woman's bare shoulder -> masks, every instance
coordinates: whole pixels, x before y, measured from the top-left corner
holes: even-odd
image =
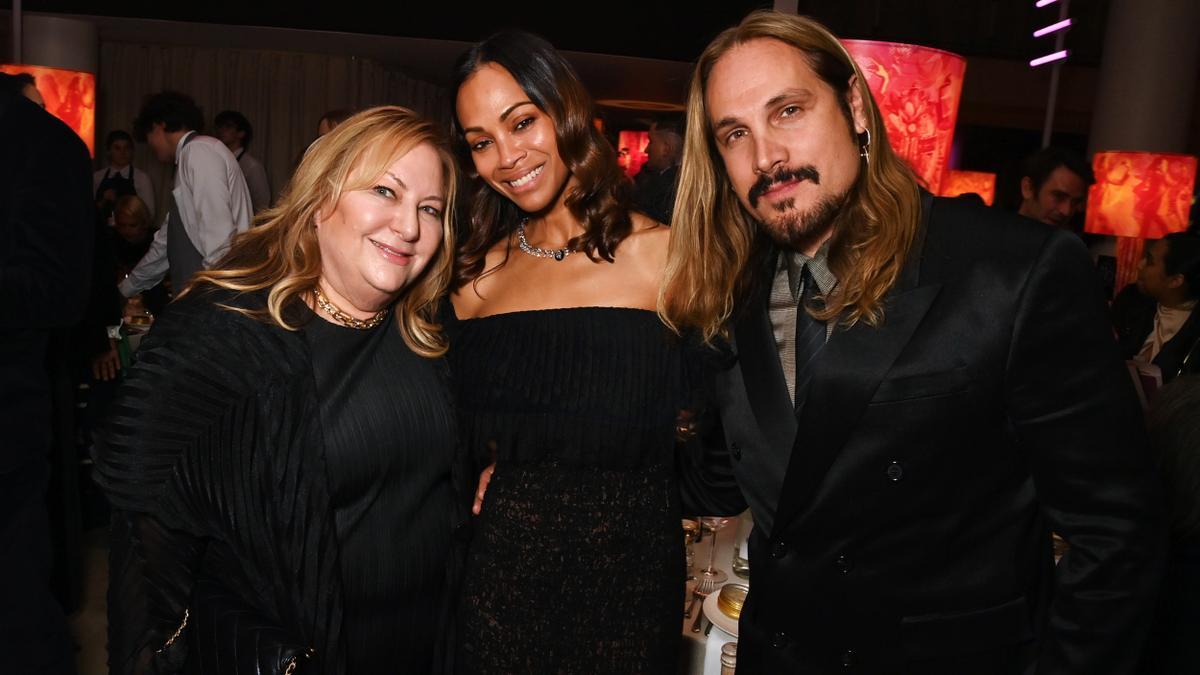
[[[628,247],[628,254],[645,259],[654,259],[661,258],[665,260],[670,234],[669,227],[643,214],[635,212],[631,214],[632,230],[630,234],[622,243],[622,247]]]

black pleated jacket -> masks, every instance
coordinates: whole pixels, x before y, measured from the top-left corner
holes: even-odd
[[[346,661],[340,636],[343,604],[338,551],[311,358],[304,336],[217,306],[261,307],[265,295],[211,291],[185,297],[168,308],[145,340],[94,453],[97,480],[114,506],[109,597],[109,661],[113,675],[173,672],[280,673],[296,658],[299,673],[343,674]],[[463,524],[448,566],[447,600],[455,594],[467,528]],[[454,479],[462,507],[455,520],[465,524],[472,485],[456,464]],[[444,641],[451,640],[450,602],[442,615]]]

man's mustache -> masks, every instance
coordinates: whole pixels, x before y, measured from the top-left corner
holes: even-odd
[[[748,200],[752,208],[756,208],[759,199],[777,184],[794,180],[799,181],[810,180],[815,184],[820,185],[819,172],[811,165],[794,168],[783,168],[769,175],[762,174],[748,192]]]

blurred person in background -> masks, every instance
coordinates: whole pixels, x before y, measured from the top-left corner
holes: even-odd
[[[320,119],[318,123],[317,130],[318,137],[325,135],[334,129],[352,115],[353,111],[346,109],[333,109],[325,113]]]
[[[37,87],[36,80],[32,74],[26,73],[19,73],[19,74],[9,76],[15,79],[15,84],[5,86],[17,86],[19,93],[45,110],[46,105],[44,99]]]
[[[158,161],[175,165],[174,185],[168,199],[167,221],[156,233],[148,251],[118,287],[126,298],[153,287],[169,274],[173,293],[179,293],[194,273],[211,267],[225,253],[234,234],[248,229],[252,215],[250,195],[238,161],[220,140],[197,133],[203,124],[203,114],[190,96],[176,92],[165,91],[146,97],[134,123],[135,136],[148,143]]]
[[[247,150],[254,137],[254,130],[248,119],[240,111],[226,110],[217,114],[214,121],[215,134],[235,156],[242,170],[250,193],[253,210],[256,214],[269,207],[271,203],[271,189],[266,170],[261,161]]]
[[[1200,375],[1181,375],[1162,389],[1152,405],[1148,419],[1152,445],[1157,453],[1167,492],[1171,530],[1171,545],[1163,591],[1140,672],[1144,675],[1172,675],[1194,672],[1200,663],[1200,574]]]
[[[52,427],[51,381],[47,366],[47,351],[52,335],[81,319],[88,297],[95,223],[89,180],[91,163],[85,145],[71,129],[22,94],[29,85],[20,78],[0,73],[0,199],[0,342],[0,428],[5,436],[0,444],[0,674],[59,675],[75,672],[75,654],[62,611],[50,592],[51,546],[46,500]]]
[[[682,119],[678,116],[660,118],[650,127],[648,144],[646,148],[647,160],[635,178],[634,204],[636,208],[660,223],[670,225],[678,181],[678,172],[683,150],[683,134]]]
[[[106,222],[119,198],[135,194],[143,201],[150,214],[154,214],[155,198],[153,186],[149,175],[132,165],[135,149],[134,140],[128,132],[121,130],[114,130],[106,136],[105,144],[108,166],[93,173],[93,190],[98,210],[102,219]]]
[[[1061,148],[1049,147],[1040,150],[1028,158],[1023,165],[1020,186],[1022,200],[1018,212],[1019,214],[1059,228],[1073,229],[1075,217],[1082,212],[1086,204],[1088,187],[1094,182],[1093,172],[1087,162],[1072,152]]]
[[[1182,372],[1196,372],[1200,367],[1200,314],[1194,311],[1200,295],[1200,235],[1186,232],[1169,234],[1163,239],[1145,242],[1144,258],[1139,263],[1137,281],[1124,289],[1113,301],[1111,311],[1113,324],[1124,357],[1160,367],[1164,384],[1169,382]]]

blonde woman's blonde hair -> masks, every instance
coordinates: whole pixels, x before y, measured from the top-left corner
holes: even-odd
[[[861,97],[869,136],[869,161],[862,159],[860,175],[835,220],[828,261],[839,288],[826,300],[824,311],[809,311],[822,320],[836,319],[845,327],[861,320],[876,326],[883,321],[883,299],[900,275],[920,223],[920,199],[916,177],[890,147],[882,117],[859,67],[837,38],[819,23],[809,18],[770,11],[756,11],[712,41],[699,58],[690,84],[683,158],[673,216],[669,256],[658,307],[661,319],[675,331],[696,328],[706,342],[728,334],[730,317],[761,271],[755,261],[765,244],[758,224],[742,207],[715,146],[705,96],[709,77],[716,62],[734,47],[758,39],[774,39],[798,49],[811,67],[836,93],[849,127],[847,133],[854,133],[848,98],[851,82]]]
[[[447,349],[436,318],[437,303],[450,282],[454,245],[453,219],[458,171],[444,139],[431,123],[409,109],[397,106],[382,106],[358,112],[309,147],[275,207],[258,214],[253,228],[235,237],[229,251],[213,269],[198,273],[180,296],[208,285],[241,292],[269,289],[265,309],[228,308],[294,330],[300,328],[285,317],[285,310],[315,288],[323,268],[315,227],[317,214],[332,211],[344,193],[373,185],[397,159],[424,142],[433,146],[441,159],[445,189],[441,246],[420,277],[407,288],[396,305],[397,325],[408,347],[426,357],[440,356]]]

